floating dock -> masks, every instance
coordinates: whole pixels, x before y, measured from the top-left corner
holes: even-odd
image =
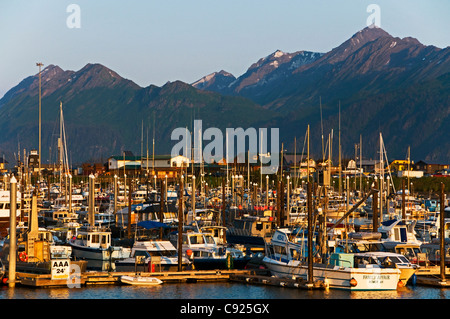
[[[136,272],[99,272],[89,271],[71,277],[70,279],[52,279],[51,274],[37,274],[16,272],[16,283],[25,286],[46,288],[47,287],[63,287],[72,284],[77,284],[81,286],[115,284],[121,284],[120,279],[121,276],[135,276]],[[228,281],[232,275],[245,274],[249,274],[255,271],[245,270],[191,270],[193,271],[171,272],[145,272],[136,274],[143,276],[155,277],[161,280],[165,283],[185,282],[190,283],[205,281],[215,282],[220,281]]]
[[[265,275],[258,275],[251,273],[246,274],[244,273],[234,273],[230,275],[230,280],[232,281],[251,284],[267,285],[274,286],[292,288],[312,290],[313,289],[326,289],[326,285],[321,281],[314,281],[312,284],[301,278],[293,279],[283,279],[275,277]]]
[[[417,277],[416,284],[420,285],[438,287],[443,288],[450,287],[450,271],[446,266],[445,271],[445,281],[441,277],[440,266],[430,266],[426,267],[422,267],[417,270],[416,275]]]

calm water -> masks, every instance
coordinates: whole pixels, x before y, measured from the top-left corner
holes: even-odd
[[[279,299],[387,299],[391,300],[398,299],[445,299],[450,298],[450,289],[433,288],[422,286],[408,286],[396,291],[354,292],[335,290],[313,290],[313,291],[288,288],[246,284],[238,283],[224,282],[222,283],[175,283],[165,284],[153,287],[141,287],[121,285],[109,285],[91,286],[79,288],[26,288],[18,286],[12,288],[3,285],[0,290],[0,299],[115,299],[195,299],[199,300],[210,299],[262,299],[266,300]]]
[[[333,290],[323,291],[312,291],[289,288],[253,285],[225,282],[219,283],[164,284],[154,287],[116,286],[112,285],[77,288],[29,288],[17,287],[13,288],[3,287],[0,291],[0,303],[8,308],[38,311],[49,314],[73,314],[78,317],[83,314],[90,317],[113,318],[128,312],[130,316],[173,318],[277,318],[295,313],[299,315],[304,314],[306,310],[313,309],[320,318],[335,317],[337,310],[348,314],[359,311],[389,315],[393,309],[401,309],[402,315],[415,316],[419,314],[418,310],[446,309],[447,305],[445,300],[450,296],[450,290],[417,286],[406,287],[398,291],[376,292],[350,292]]]

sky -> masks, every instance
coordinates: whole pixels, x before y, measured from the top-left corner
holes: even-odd
[[[327,52],[336,47],[366,26],[373,16],[381,28],[395,37],[414,37],[424,44],[444,48],[450,45],[450,0],[339,0],[271,0],[121,0],[0,0],[0,49],[2,61],[0,65],[0,97],[26,77],[38,73],[37,62],[42,62],[45,67],[51,64],[58,65],[63,69],[76,71],[89,63],[100,63],[143,87],[150,85],[162,86],[168,81],[180,80],[189,84],[212,72],[224,70],[238,77],[244,73],[253,62],[278,50],[289,52],[304,50],[319,52]],[[376,5],[376,11],[368,10],[371,5]]]

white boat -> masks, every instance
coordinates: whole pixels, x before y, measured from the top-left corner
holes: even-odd
[[[186,254],[193,262],[195,269],[200,270],[222,269],[226,269],[231,257],[227,257],[227,248],[218,244],[211,233],[206,233],[193,231],[189,231],[182,233],[182,246],[183,254]],[[175,247],[178,247],[178,232],[174,232],[169,235],[169,238]]]
[[[116,259],[121,259],[129,257],[131,250],[120,246],[111,246],[111,231],[97,227],[85,227],[87,226],[78,229],[76,237],[72,238],[69,242],[69,244],[72,248],[72,255],[74,258],[88,261],[88,268],[94,269],[95,268],[100,268],[103,270],[110,270]]]
[[[383,222],[379,228],[378,227],[378,232],[381,233],[381,240],[385,242],[404,243],[409,243],[422,244],[422,242],[417,239],[416,234],[414,228],[417,221],[413,220],[410,224],[405,224],[405,222],[400,219],[391,219]]]
[[[155,277],[151,277],[133,276],[121,276],[120,279],[122,283],[133,285],[142,286],[150,286],[159,285],[163,283],[163,281]]]
[[[374,252],[354,253],[355,262],[361,262],[367,265],[377,265],[380,267],[387,268],[396,269],[400,270],[400,277],[399,279],[401,283],[400,286],[405,286],[410,278],[413,276],[417,269],[417,265],[413,265],[404,255],[398,253],[382,251],[372,251]]]
[[[131,253],[129,257],[115,261],[115,270],[118,272],[127,272],[131,271],[136,272],[153,272],[161,270],[162,271],[178,271],[178,256],[177,251],[170,241],[164,240],[150,240],[148,241],[135,241],[131,250]],[[182,268],[183,270],[190,265],[190,261],[186,257],[182,257]]]
[[[403,285],[400,280],[401,272],[398,268],[388,268],[375,263],[367,264],[355,262],[355,254],[349,253],[333,253],[328,263],[313,263],[313,280],[322,280],[329,288],[336,289],[341,289],[354,291],[359,290],[367,291],[378,290],[396,290],[399,286]],[[281,278],[301,278],[308,281],[308,265],[306,261],[307,254],[305,241],[295,242],[288,239],[292,232],[287,229],[279,229],[275,231],[270,244],[266,245],[266,253],[263,262],[273,276]]]

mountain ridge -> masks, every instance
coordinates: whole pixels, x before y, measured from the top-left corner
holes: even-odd
[[[140,150],[143,125],[156,134],[158,153],[170,153],[172,129],[179,127],[191,127],[194,119],[202,119],[204,127],[216,127],[224,131],[227,127],[280,127],[280,144],[284,143],[285,149],[294,150],[293,138],[304,136],[306,126],[311,125],[311,153],[321,158],[320,136],[338,128],[338,118],[342,117],[342,152],[350,158],[354,151],[354,144],[363,136],[365,157],[373,157],[368,150],[376,148],[378,135],[382,131],[391,158],[404,156],[407,145],[411,145],[417,159],[450,161],[450,140],[445,123],[449,120],[450,62],[450,47],[442,49],[424,45],[412,37],[398,38],[381,29],[364,28],[329,52],[321,53],[301,50],[290,53],[277,50],[251,64],[245,73],[237,77],[223,70],[211,73],[190,84],[180,81],[168,82],[161,86],[140,86],[99,63],[88,63],[78,71],[64,70],[55,65],[49,65],[42,72],[43,140],[43,159],[52,159],[55,148],[55,128],[60,101],[63,105],[68,139],[74,162],[97,159],[104,159],[108,156],[119,154],[124,150]],[[29,150],[37,145],[37,116],[38,74],[26,78],[6,93],[0,101],[0,125],[4,131],[0,138],[0,147],[11,163],[18,146]]]

